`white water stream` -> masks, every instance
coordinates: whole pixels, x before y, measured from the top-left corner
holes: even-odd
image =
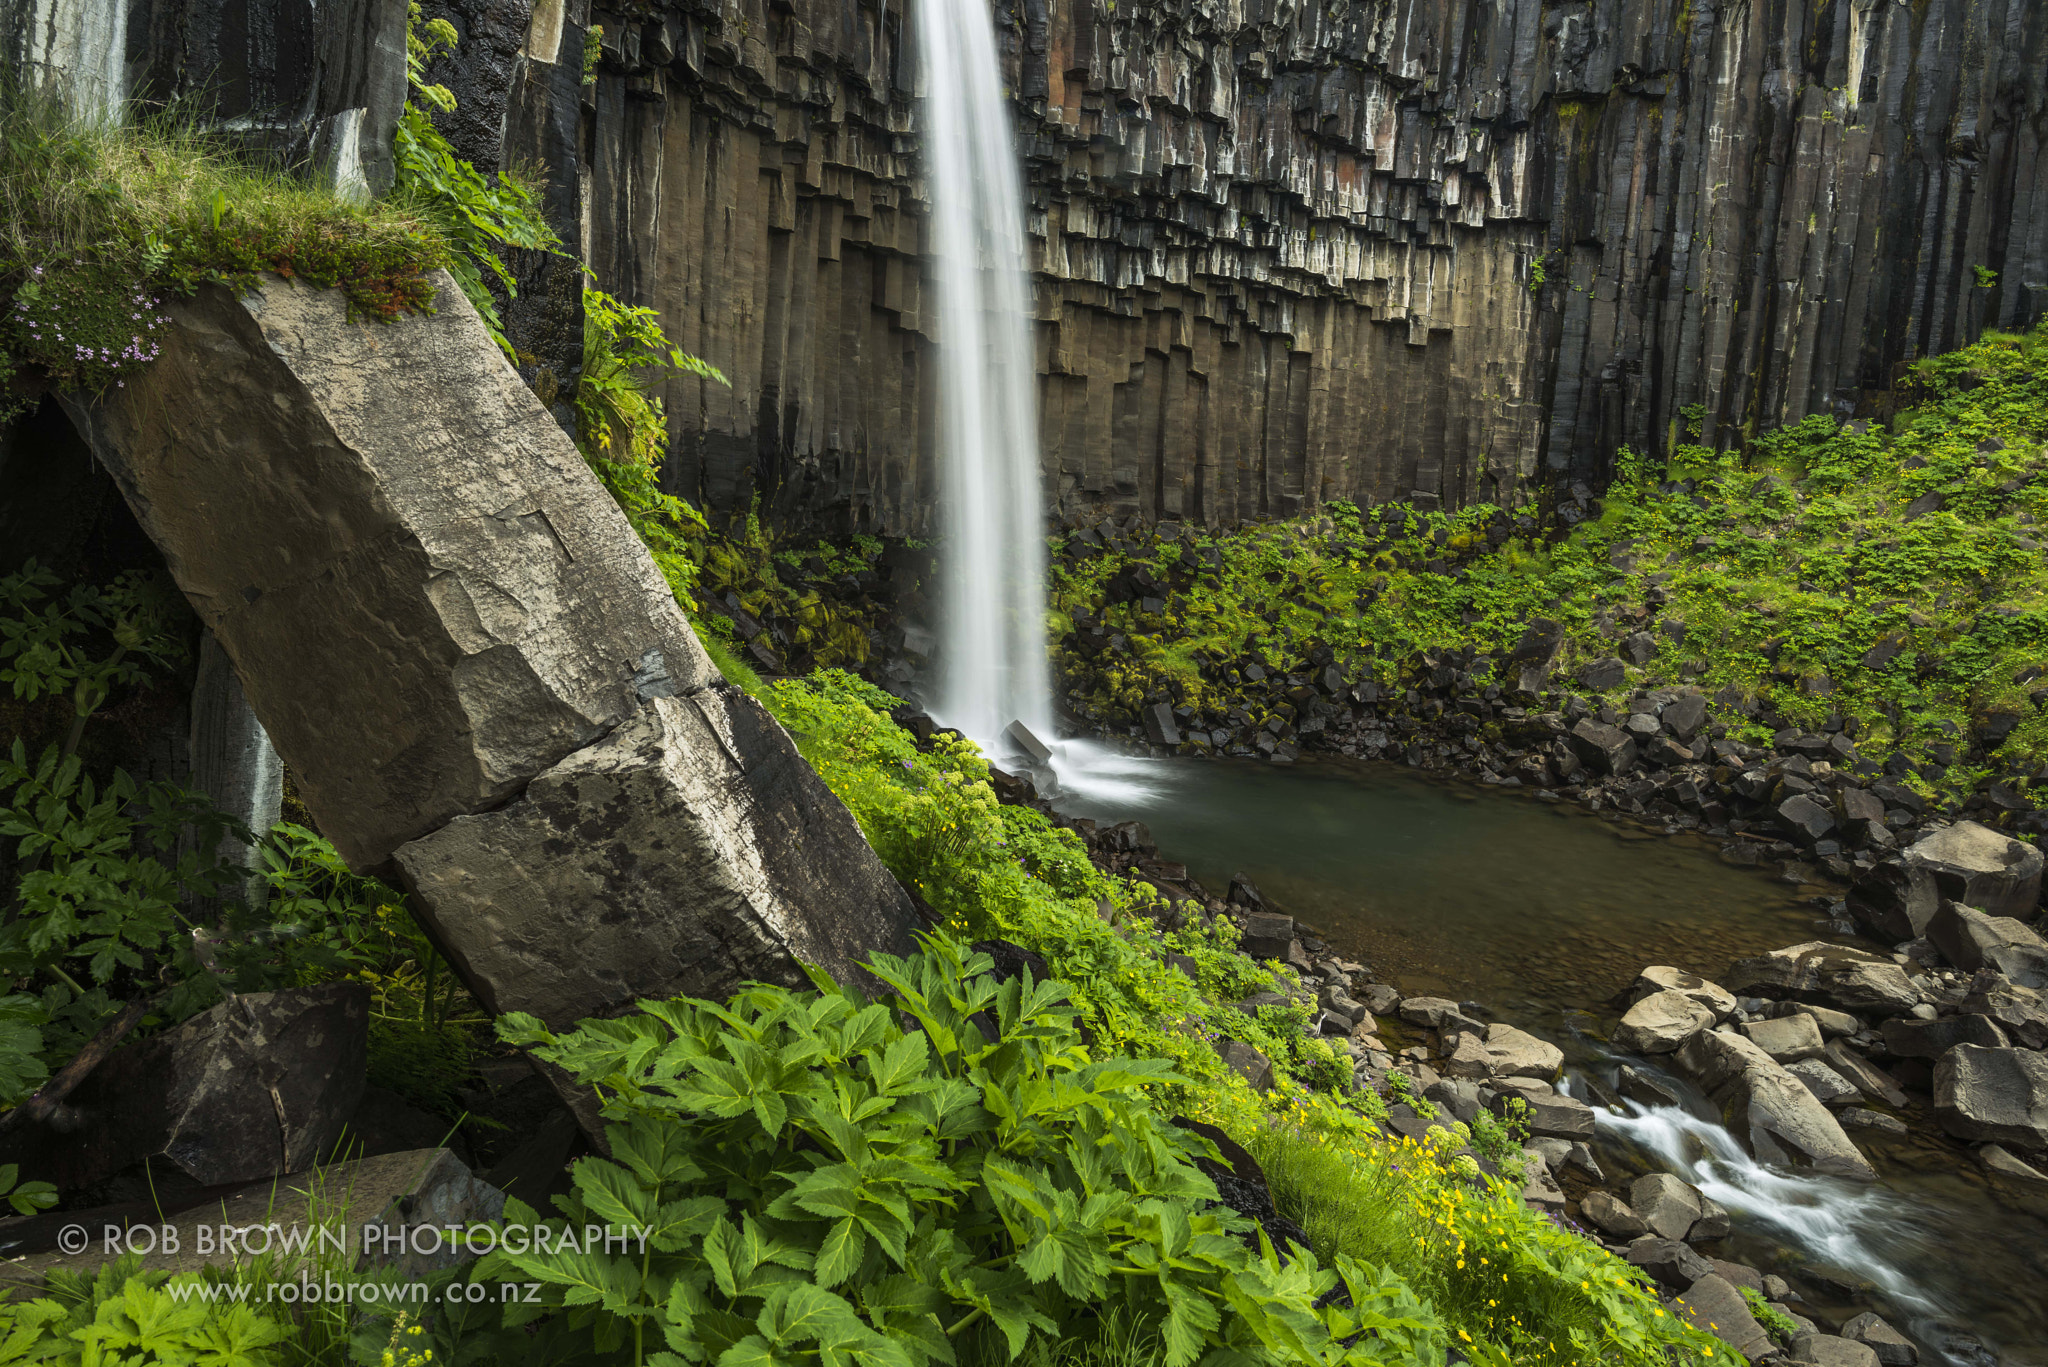
[[[1045,552],[1023,195],[987,0],[919,0],[927,93],[925,145],[936,265],[944,599],[940,673],[933,714],[995,755],[1004,750],[1003,732],[1014,721],[1049,741],[1053,735],[1052,697],[1044,628]]]

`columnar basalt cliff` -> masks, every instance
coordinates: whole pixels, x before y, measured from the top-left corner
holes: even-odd
[[[996,9],[1030,177],[1047,490],[1058,506],[1226,522],[1295,512],[1331,497],[1472,502],[1600,475],[1619,444],[1658,449],[1691,424],[1716,443],[1804,413],[1869,411],[1903,362],[2039,316],[2048,272],[2048,10],[2030,0],[1336,0],[1332,3],[1026,0]],[[783,520],[904,533],[930,530],[933,488],[932,346],[914,6],[865,0],[668,0],[617,11],[582,0],[428,0],[465,38],[435,72],[461,99],[449,133],[481,165],[543,164],[550,214],[609,289],[659,308],[682,343],[724,369],[733,386],[671,381],[675,491],[729,509],[758,497]],[[579,342],[574,273],[532,261],[512,321],[544,399],[572,383]],[[261,38],[298,0],[252,0],[249,51],[219,54],[235,91],[297,88]],[[224,0],[153,0],[149,25],[130,22],[130,70],[185,80],[139,58],[149,32],[229,32],[204,20]],[[315,112],[388,78],[373,60],[367,78],[322,76]],[[374,99],[361,136],[375,145],[384,106]],[[339,50],[389,61],[390,42]],[[401,8],[363,4],[365,25]],[[38,11],[78,0],[17,0]]]

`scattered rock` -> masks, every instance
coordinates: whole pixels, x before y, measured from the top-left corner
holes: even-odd
[[[1595,1133],[1595,1112],[1587,1104],[1570,1097],[1553,1093],[1523,1098],[1529,1108],[1526,1118],[1532,1134],[1561,1139],[1588,1139]]]
[[[1257,1090],[1267,1090],[1273,1083],[1273,1071],[1270,1059],[1257,1049],[1241,1041],[1225,1040],[1218,1043],[1217,1050],[1224,1063],[1236,1071]]]
[[[1851,913],[1885,942],[1898,942],[1922,936],[1943,899],[1959,902],[1995,917],[2026,917],[2032,914],[2041,894],[2043,859],[2040,849],[1966,819],[1926,836],[1894,859],[1887,859],[1859,880],[1850,902]]]
[[[1699,1191],[1675,1176],[1665,1173],[1651,1173],[1637,1179],[1630,1187],[1628,1205],[1652,1232],[1664,1239],[1684,1240],[1702,1213]]]
[[[1909,1133],[1909,1128],[1904,1122],[1893,1116],[1863,1107],[1850,1107],[1839,1112],[1841,1122],[1845,1128],[1852,1128],[1899,1137]]]
[[[1696,1328],[1719,1338],[1751,1362],[1774,1352],[1776,1346],[1756,1319],[1736,1287],[1720,1275],[1710,1272],[1698,1279],[1672,1302],[1680,1315]]]
[[[2048,993],[2010,983],[1996,974],[1980,972],[1972,984],[1972,989],[1961,1004],[1961,1011],[1986,1017],[1997,1024],[2014,1043],[2029,1049],[2048,1049]]]
[[[1267,960],[1283,960],[1287,955],[1296,937],[1295,921],[1291,916],[1256,911],[1247,913],[1244,918],[1241,946],[1244,953],[1256,959]]]
[[[1647,1273],[1662,1285],[1681,1292],[1689,1288],[1702,1277],[1711,1274],[1712,1266],[1708,1260],[1680,1241],[1647,1234],[1629,1243],[1624,1260]]]
[[[1563,1065],[1563,1053],[1556,1046],[1503,1023],[1496,1022],[1486,1027],[1484,1039],[1476,1031],[1460,1034],[1455,1050],[1445,1061],[1446,1072],[1458,1077],[1531,1078],[1547,1081],[1557,1076]]]
[[[1787,1064],[1805,1059],[1815,1059],[1824,1052],[1824,1043],[1818,1023],[1813,1017],[1803,1012],[1772,1019],[1747,1022],[1741,1027],[1745,1034],[1776,1061]]]
[[[1587,1193],[1581,1204],[1581,1211],[1587,1221],[1614,1240],[1626,1242],[1649,1232],[1649,1226],[1627,1204],[1605,1191],[1596,1189]]]
[[[1916,1346],[1874,1312],[1865,1312],[1854,1317],[1842,1325],[1841,1337],[1870,1347],[1882,1367],[1915,1367],[1919,1356]]]
[[[1813,1017],[1824,1036],[1831,1038],[1856,1035],[1862,1028],[1861,1022],[1848,1013],[1806,1003],[1793,1003],[1794,1009]]]
[[[1935,1067],[1933,1095],[1936,1115],[1949,1133],[1965,1140],[2011,1144],[2030,1149],[2048,1148],[2048,1056],[2026,1049],[1980,1047],[1962,1043],[1943,1055]]]
[[[1715,1011],[1681,989],[1667,989],[1654,992],[1633,1004],[1613,1031],[1613,1041],[1616,1047],[1640,1054],[1670,1053],[1715,1023]]]
[[[1702,1193],[1699,1197],[1701,1215],[1686,1236],[1689,1242],[1707,1242],[1727,1237],[1732,1228],[1732,1218],[1727,1209]]]
[[[1662,1081],[1629,1065],[1623,1065],[1619,1071],[1618,1090],[1623,1097],[1647,1107],[1673,1108],[1680,1105],[1679,1095]]]
[[[1583,717],[1570,731],[1571,744],[1582,762],[1597,773],[1606,776],[1619,776],[1634,767],[1639,756],[1636,741],[1620,728]]]
[[[2019,1159],[2000,1145],[1988,1144],[1978,1150],[1977,1158],[1986,1171],[1998,1176],[2020,1182],[2032,1184],[2048,1184],[2048,1174]]]
[[[1629,992],[1631,1003],[1638,1002],[1661,991],[1677,991],[1713,1011],[1717,1020],[1724,1020],[1736,1010],[1738,1004],[1735,996],[1724,988],[1700,976],[1675,967],[1659,965],[1642,969]]]
[[[1896,963],[1851,947],[1813,940],[1739,962],[1727,974],[1731,991],[1778,999],[1809,1002],[1853,1013],[1885,1016],[1907,1014],[1919,1001],[1919,994]]]
[[[1860,1095],[1858,1089],[1822,1060],[1817,1058],[1808,1058],[1787,1065],[1787,1071],[1800,1080],[1823,1105],[1832,1106],[1845,1103]]]
[[[1555,1181],[1540,1154],[1525,1149],[1525,1166],[1526,1178],[1522,1198],[1527,1205],[1546,1211],[1562,1211],[1568,1200]]]
[[[1141,709],[1140,718],[1147,737],[1153,744],[1171,747],[1181,745],[1182,736],[1174,717],[1171,705],[1163,701]]]
[[[1906,1094],[1889,1075],[1853,1051],[1841,1040],[1829,1041],[1824,1057],[1827,1064],[1865,1095],[1878,1099],[1895,1108],[1907,1106]]]
[[[25,1124],[0,1136],[0,1159],[66,1191],[91,1185],[146,1158],[162,1155],[201,1187],[229,1186],[306,1169],[331,1151],[360,1102],[365,1086],[369,992],[362,984],[339,982],[305,988],[237,995],[160,1034],[116,1050],[73,1091],[61,1113],[64,1127]]]
[[[1834,1336],[1803,1332],[1794,1338],[1788,1353],[1789,1361],[1799,1367],[1878,1367],[1878,1359],[1872,1349],[1861,1343]]]
[[[1373,983],[1363,989],[1362,999],[1370,1011],[1375,1016],[1388,1016],[1396,1013],[1401,999],[1398,989],[1386,984]]]
[[[1422,996],[1401,1000],[1398,1010],[1400,1018],[1410,1024],[1433,1029],[1441,1028],[1447,1019],[1465,1019],[1458,1003],[1447,998]]]
[[[1700,1033],[1678,1052],[1678,1064],[1715,1098],[1732,1133],[1746,1138],[1753,1153],[1761,1161],[1790,1166],[1809,1166],[1818,1171],[1854,1180],[1874,1181],[1875,1171],[1844,1133],[1841,1125],[1804,1084],[1747,1038],[1724,1029]]]
[[[2001,1029],[1987,1015],[1965,1014],[1928,1021],[1906,1018],[1891,1019],[1882,1023],[1880,1030],[1886,1048],[1896,1057],[1938,1059],[1959,1043],[1994,1048],[2006,1047],[2009,1042]]]
[[[1591,661],[1579,667],[1575,674],[1579,683],[1588,690],[1596,693],[1609,691],[1621,685],[1627,677],[1627,666],[1618,658],[1606,657]]]
[[[1996,968],[2015,984],[2036,989],[2048,987],[2048,943],[2020,920],[2009,916],[1993,916],[1953,901],[1944,901],[1927,924],[1925,933],[1951,964],[1971,974],[1988,965]]]

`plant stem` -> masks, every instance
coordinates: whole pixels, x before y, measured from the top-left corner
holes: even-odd
[[[979,1307],[965,1316],[953,1325],[945,1329],[945,1333],[949,1338],[955,1336],[981,1318],[984,1312]]]

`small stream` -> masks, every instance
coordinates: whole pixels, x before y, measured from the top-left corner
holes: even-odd
[[[1219,894],[1235,874],[1247,876],[1274,907],[1317,927],[1340,956],[1361,960],[1404,992],[1478,1000],[1496,1017],[1532,1029],[1566,1049],[1569,1088],[1586,1097],[1588,1077],[1611,1077],[1619,1062],[1587,1028],[1612,1019],[1606,1003],[1646,965],[1666,962],[1716,978],[1739,958],[1829,934],[1825,906],[1837,893],[1721,861],[1718,840],[1682,833],[1666,837],[1567,805],[1435,778],[1390,765],[1321,758],[1285,766],[1252,761],[1114,759],[1098,750],[1056,805],[1073,816],[1145,821],[1162,851]],[[1954,1147],[1933,1136],[1854,1136],[1881,1174],[1876,1187],[1783,1173],[1758,1165],[1720,1124],[1712,1106],[1682,1079],[1666,1078],[1685,1106],[1602,1114],[1598,1156],[1612,1177],[1673,1170],[1730,1209],[1736,1226],[1723,1253],[1794,1281],[1826,1329],[1870,1307],[1957,1367],[2025,1362],[2048,1341],[2048,1202],[2022,1209],[1996,1195]]]

